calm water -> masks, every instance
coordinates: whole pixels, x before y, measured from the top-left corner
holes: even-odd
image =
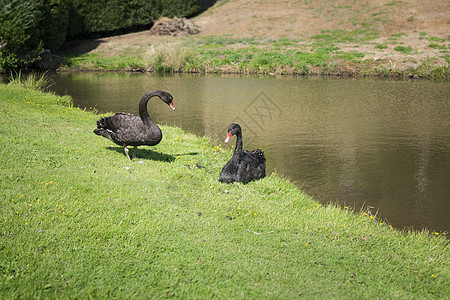
[[[138,114],[138,103],[143,94],[153,89],[166,90],[174,96],[176,111],[172,112],[163,102],[154,100],[149,102],[149,113],[157,123],[175,125],[198,135],[211,137],[215,144],[223,143],[228,125],[233,122],[240,123],[243,128],[244,148],[249,149],[258,148],[263,149],[267,157],[268,169],[286,175],[321,202],[336,202],[357,208],[369,206],[383,218],[398,227],[428,228],[434,230],[449,231],[450,225],[450,84],[425,81],[399,81],[332,79],[235,77],[207,76],[154,76],[146,74],[89,73],[57,74],[54,88],[57,93],[72,95],[77,106],[84,107],[94,107],[102,112],[129,112]]]

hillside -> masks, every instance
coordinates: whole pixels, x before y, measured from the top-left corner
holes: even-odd
[[[224,0],[218,2],[202,14],[192,19],[202,32],[194,36],[196,40],[212,36],[233,39],[257,39],[267,41],[283,39],[293,41],[295,47],[301,51],[314,51],[311,46],[319,41],[343,52],[359,52],[364,54],[364,60],[376,66],[382,65],[386,70],[404,70],[408,68],[416,68],[424,64],[428,66],[448,66],[450,41],[450,2],[446,0],[405,1],[387,0],[364,1],[358,0],[319,1],[305,0],[297,1],[243,0]],[[163,42],[176,43],[186,39],[151,35],[147,31],[87,41],[76,45],[80,49],[89,49],[90,53],[98,53],[103,56],[121,55],[125,49],[129,53],[133,51],[139,52],[143,48]],[[235,49],[246,45],[234,43],[226,47]]]
[[[421,32],[445,38],[450,31],[450,2],[445,0],[405,1],[380,0],[366,1],[343,0],[333,1],[316,1],[308,0],[286,1],[256,0],[251,1],[243,0],[225,1],[217,1],[215,6],[193,20],[202,27],[204,35],[232,35],[236,37],[267,37],[272,38],[287,37],[291,38],[308,37],[318,34],[323,30],[332,30],[341,29],[349,31],[361,29],[377,30],[383,39],[393,34],[417,35]]]

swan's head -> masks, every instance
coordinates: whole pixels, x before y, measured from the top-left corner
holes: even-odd
[[[238,133],[241,133],[241,128],[239,124],[233,123],[228,127],[227,133],[228,131],[227,136],[225,140],[225,144],[226,143],[231,139],[232,135],[234,135]]]
[[[173,98],[171,94],[170,96],[170,94],[166,92],[162,92],[160,96],[160,97],[162,100],[164,102],[169,105],[172,110],[176,110],[175,109],[173,102]]]

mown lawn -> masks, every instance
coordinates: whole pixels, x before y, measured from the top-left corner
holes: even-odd
[[[208,139],[187,134],[178,128],[163,126],[163,141],[155,147],[140,147],[137,154],[143,160],[127,161],[122,148],[92,133],[99,115],[72,108],[68,97],[60,97],[17,86],[0,85],[1,118],[0,131],[2,146],[0,233],[0,295],[2,299],[31,298],[176,298],[346,298],[446,299],[450,296],[449,273],[450,268],[448,241],[442,234],[423,232],[400,232],[371,215],[319,204],[281,176],[273,174],[262,180],[245,185],[239,184],[226,185],[218,183],[218,174],[231,153],[211,144]]]

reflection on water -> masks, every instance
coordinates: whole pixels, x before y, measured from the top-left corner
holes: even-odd
[[[196,76],[153,76],[146,74],[121,74],[75,73],[55,76],[55,91],[72,95],[76,104],[81,107],[94,107],[103,112],[116,112],[123,111],[138,114],[138,103],[143,94],[153,89],[166,90],[174,96],[174,102],[177,109],[174,114],[162,101],[149,101],[150,115],[157,123],[175,125],[201,136],[210,136],[215,144],[223,143],[228,125],[233,122],[240,123],[243,128],[244,149],[262,148],[265,152],[269,170],[274,170],[289,177],[310,194],[323,202],[334,201],[358,208],[364,205],[398,227],[427,228],[446,231],[450,229],[450,125],[450,84],[424,81],[401,81],[292,78]]]

